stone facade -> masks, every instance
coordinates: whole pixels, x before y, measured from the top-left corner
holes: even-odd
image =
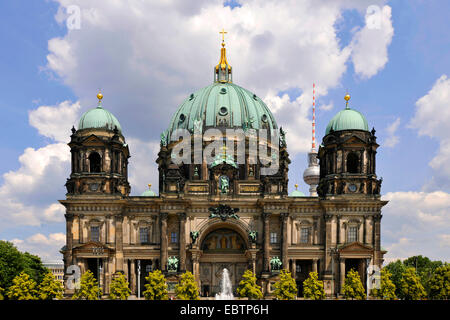
[[[72,152],[72,173],[66,184],[68,193],[66,199],[60,201],[66,208],[67,244],[62,250],[66,270],[71,265],[79,266],[82,273],[89,269],[100,281],[104,294],[108,294],[111,280],[115,273],[122,272],[128,277],[133,295],[137,295],[138,287],[143,290],[146,276],[150,270],[160,269],[167,275],[171,289],[179,273],[192,271],[203,296],[210,296],[217,293],[223,268],[228,268],[234,287],[238,284],[245,270],[250,269],[255,273],[266,297],[270,297],[272,285],[278,278],[278,273],[270,268],[270,260],[278,256],[282,262],[282,268],[289,269],[298,284],[300,296],[302,292],[302,283],[311,271],[317,271],[324,284],[327,295],[332,296],[341,292],[346,271],[355,267],[365,284],[368,263],[381,267],[384,253],[380,245],[381,209],[387,202],[380,199],[380,180],[375,176],[376,132],[350,131],[332,132],[325,137],[318,153],[321,171],[318,190],[319,196],[290,197],[287,193],[289,156],[285,142],[279,146],[280,167],[276,175],[261,176],[260,166],[245,163],[235,167],[224,162],[213,167],[206,165],[175,165],[170,160],[170,151],[176,143],[162,145],[157,161],[160,175],[159,196],[153,197],[129,196],[130,189],[127,177],[129,150],[120,131],[84,130],[73,131],[69,145]],[[169,271],[167,265],[169,257],[176,257],[179,262],[176,272]],[[228,177],[230,188],[221,193],[220,176]],[[98,157],[89,157],[94,151],[99,155],[100,162],[94,165]],[[66,294],[74,292],[67,288]]]

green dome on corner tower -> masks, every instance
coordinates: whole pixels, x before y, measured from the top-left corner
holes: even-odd
[[[348,100],[350,99],[350,95],[347,94],[345,97],[346,103],[346,108],[337,113],[330,121],[327,126],[325,135],[329,134],[331,130],[335,131],[350,130],[356,130],[369,131],[369,129],[367,121],[363,114],[358,111],[348,108]]]
[[[104,96],[100,93],[96,96],[99,100],[97,107],[87,111],[80,118],[78,126],[78,130],[89,129],[99,129],[114,130],[116,126],[120,133],[122,130],[119,122],[115,116],[110,112],[102,107],[101,101]]]
[[[168,130],[163,133],[166,139],[170,141],[170,136],[176,129],[187,129],[192,133],[197,130],[204,132],[205,129],[212,128],[229,128],[256,129],[267,129],[271,132],[278,129],[275,119],[268,107],[257,95],[233,83],[232,82],[232,69],[226,59],[225,43],[222,43],[221,54],[220,60],[218,65],[214,67],[214,82],[210,85],[203,88],[191,94],[185,99],[172,117]]]

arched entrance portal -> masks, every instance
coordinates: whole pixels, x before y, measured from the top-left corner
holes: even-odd
[[[203,253],[200,259],[200,271],[201,293],[204,296],[213,296],[220,291],[220,284],[224,268],[228,269],[234,292],[241,279],[243,274],[249,267],[249,263],[248,259],[245,255],[247,248],[247,243],[239,233],[230,228],[225,227],[221,227],[211,231],[206,235],[201,243],[201,249]]]

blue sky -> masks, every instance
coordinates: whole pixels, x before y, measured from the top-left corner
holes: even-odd
[[[68,161],[57,162],[65,156],[48,157],[42,169],[46,176],[33,176],[31,165],[19,160],[27,148],[34,148],[37,161],[52,146],[63,152],[63,141],[52,136],[48,130],[65,130],[52,125],[44,105],[60,111],[61,103],[68,100],[67,114],[61,111],[54,121],[66,125],[67,139],[81,113],[95,106],[97,88],[105,88],[105,104],[118,118],[130,143],[132,170],[149,173],[147,178],[131,177],[133,194],[140,194],[148,181],[156,185],[155,146],[170,117],[184,97],[210,83],[212,66],[218,58],[219,32],[224,26],[228,31],[228,60],[233,67],[235,82],[252,90],[265,99],[269,106],[287,93],[290,99],[281,103],[280,111],[274,112],[279,124],[286,125],[288,134],[302,137],[300,145],[289,144],[292,162],[289,173],[291,191],[296,182],[306,194],[307,188],[302,179],[310,137],[310,115],[312,82],[323,89],[317,98],[317,141],[321,139],[328,121],[344,106],[343,97],[347,88],[351,95],[350,105],[365,115],[371,127],[375,127],[380,145],[377,157],[377,175],[383,177],[382,193],[392,202],[383,212],[383,246],[390,250],[390,258],[403,258],[413,254],[423,254],[438,259],[450,259],[450,221],[446,213],[450,206],[450,176],[441,163],[447,159],[446,114],[448,98],[445,94],[447,79],[442,79],[443,89],[438,90],[438,79],[450,75],[449,1],[353,1],[347,2],[295,1],[299,15],[297,28],[291,31],[277,31],[278,18],[290,4],[280,1],[270,14],[269,1],[227,1],[221,18],[214,19],[223,2],[199,1],[189,7],[175,0],[169,4],[137,7],[153,22],[141,27],[136,25],[143,22],[124,9],[99,1],[93,9],[87,1],[43,1],[9,0],[0,3],[0,41],[3,45],[0,54],[0,154],[0,202],[23,206],[23,212],[16,217],[12,205],[3,207],[4,216],[0,223],[0,239],[12,240],[21,248],[54,259],[65,228],[61,210],[51,205],[64,198],[64,183],[68,173]],[[388,19],[394,35],[378,45],[387,49],[386,62],[380,64],[374,74],[367,76],[355,68],[356,37],[364,29],[366,8],[373,3],[380,7],[389,6],[391,15]],[[82,7],[82,29],[68,31],[64,14],[71,3]],[[334,44],[313,43],[312,52],[302,44],[288,48],[296,39],[297,29],[299,39],[324,35]],[[294,67],[295,75],[279,72],[278,64],[295,54],[300,50],[300,65]],[[265,51],[254,49],[247,40],[261,34],[274,36],[264,38]],[[127,61],[131,44],[145,54],[140,59]],[[160,10],[167,14],[166,21],[151,20],[151,14]],[[299,111],[297,122],[289,123],[289,107]],[[256,67],[271,81],[264,83],[252,73]],[[45,117],[44,123],[31,124],[33,115]],[[14,190],[28,181],[31,185],[15,195]],[[142,66],[135,75],[127,70],[137,63]],[[332,53],[317,61],[314,56],[328,50]],[[168,112],[160,113],[159,104],[167,104]],[[144,39],[131,43],[127,34]],[[432,122],[425,112],[434,114],[439,119]],[[192,25],[181,32],[176,24]],[[418,101],[423,97],[423,113],[419,112]],[[77,61],[77,69],[71,69],[71,61]],[[63,44],[69,44],[69,53],[63,50]],[[427,128],[421,135],[420,122]],[[148,112],[157,114],[149,121]],[[327,64],[328,56],[336,62]],[[397,138],[393,146],[385,146]],[[27,179],[20,180],[26,170]],[[52,173],[52,165],[59,168]],[[388,130],[397,120],[397,126]],[[352,47],[352,54],[345,50]],[[123,20],[116,19],[123,14]]]

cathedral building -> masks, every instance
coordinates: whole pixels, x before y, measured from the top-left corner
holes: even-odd
[[[223,268],[228,269],[234,289],[244,273],[248,268],[255,273],[265,296],[270,298],[281,269],[289,269],[299,288],[298,296],[302,296],[302,284],[312,270],[317,272],[329,297],[342,292],[345,275],[352,267],[358,271],[365,286],[369,264],[381,267],[385,252],[380,245],[381,208],[388,202],[380,199],[381,180],[376,175],[376,151],[378,146],[374,128],[370,132],[367,121],[361,113],[349,107],[349,95],[345,96],[346,106],[330,121],[318,150],[313,145],[308,157],[309,166],[304,174],[304,180],[311,186],[308,196],[296,189],[288,195],[288,172],[290,161],[284,131],[277,123],[268,106],[255,94],[232,82],[233,69],[227,62],[225,44],[222,40],[220,60],[214,71],[213,83],[187,96],[173,116],[168,128],[161,135],[160,151],[156,160],[159,172],[159,194],[149,189],[140,196],[130,196],[130,185],[128,181],[128,165],[133,152],[126,143],[125,132],[116,117],[103,107],[103,94],[98,94],[98,106],[83,114],[77,128],[73,128],[69,145],[71,152],[71,173],[66,183],[66,200],[59,200],[66,208],[66,244],[62,249],[67,279],[76,265],[82,273],[91,270],[99,281],[104,294],[108,294],[111,281],[119,272],[126,275],[133,295],[142,296],[147,273],[158,268],[165,274],[171,294],[181,274],[187,271],[193,272],[202,296],[212,296],[219,291]],[[179,152],[181,144],[194,147],[194,152]],[[234,145],[243,147],[241,156],[234,154]],[[254,150],[261,151],[262,144],[266,152],[256,155]],[[213,149],[210,159],[204,154]],[[67,288],[66,293],[70,295],[74,289]],[[235,133],[230,136],[227,129]],[[254,134],[260,131],[268,134]]]

